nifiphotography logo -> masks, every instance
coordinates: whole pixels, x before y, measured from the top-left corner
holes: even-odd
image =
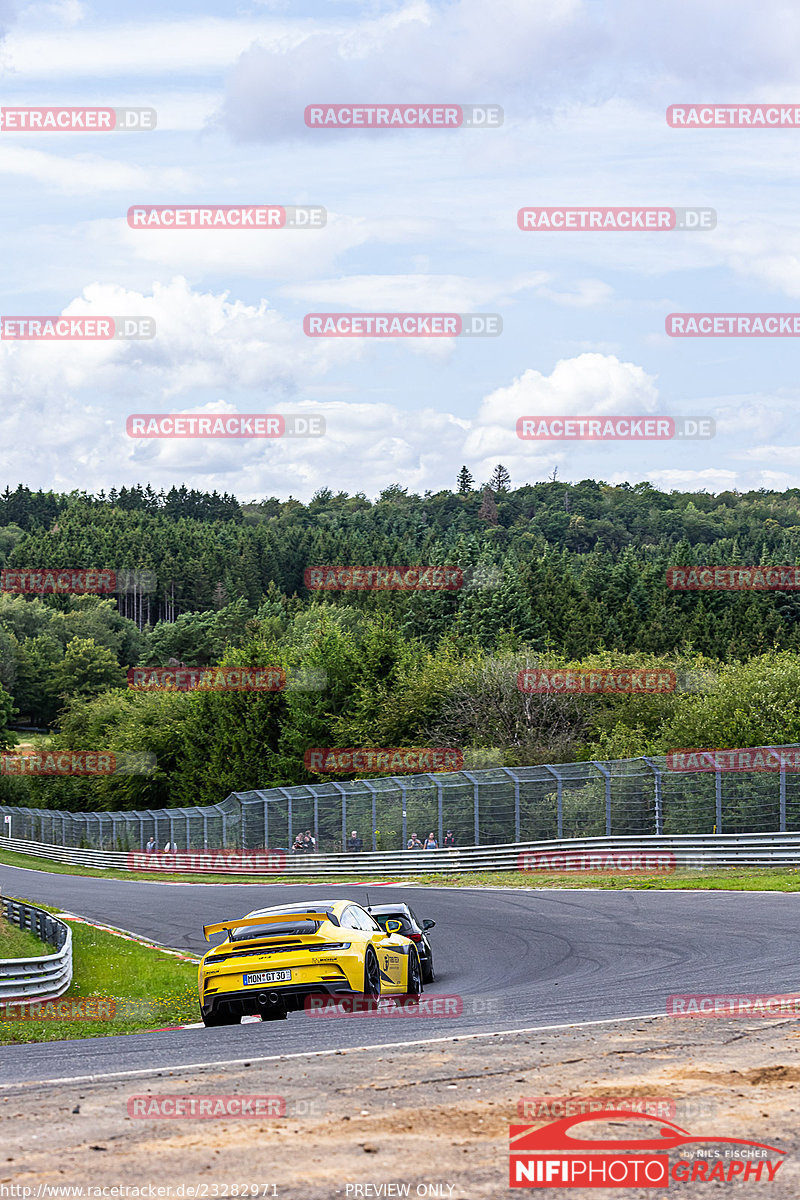
[[[547,1188],[636,1187],[668,1187],[671,1180],[677,1183],[695,1182],[772,1181],[781,1167],[785,1150],[747,1139],[720,1137],[715,1135],[695,1136],[668,1120],[644,1116],[621,1108],[564,1117],[545,1126],[517,1125],[510,1126],[510,1186]],[[594,1140],[573,1131],[574,1127],[597,1121],[604,1123],[623,1121],[631,1132],[630,1138]]]

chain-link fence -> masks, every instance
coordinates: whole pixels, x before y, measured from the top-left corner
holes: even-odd
[[[576,837],[681,834],[800,832],[800,770],[795,767],[765,770],[718,770],[710,757],[701,770],[670,770],[663,756],[643,758],[368,779],[231,793],[222,803],[197,808],[82,813],[0,806],[0,835],[68,847],[141,851],[152,838],[158,851],[171,842],[179,849],[290,849],[297,834],[310,829],[321,852],[342,851],[354,830],[366,850],[399,850],[416,833],[423,842],[431,832],[441,847],[449,830],[458,846],[502,844]]]

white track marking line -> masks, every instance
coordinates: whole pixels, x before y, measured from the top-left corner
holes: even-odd
[[[2,1092],[40,1086],[68,1085],[148,1076],[152,1077],[260,1063],[305,1058],[324,1057],[347,1053],[368,1052],[457,1041],[577,1028],[665,1018],[665,1011],[632,1016],[585,1021],[543,1026],[525,1027],[476,1033],[459,1033],[441,1037],[331,1049],[246,1057],[232,1060],[212,1060],[205,1062],[174,1065],[88,1075],[26,1081],[1,1085]]]

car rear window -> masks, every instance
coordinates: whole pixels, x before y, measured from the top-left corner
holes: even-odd
[[[299,936],[317,933],[316,932],[322,923],[310,920],[288,921],[233,928],[231,940],[235,942],[275,936]]]

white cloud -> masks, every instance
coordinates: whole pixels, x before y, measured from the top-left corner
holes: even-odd
[[[305,22],[278,22],[273,19],[251,20],[193,17],[175,20],[110,22],[77,29],[20,29],[9,36],[6,47],[9,66],[13,73],[28,79],[115,78],[121,75],[171,76],[175,74],[220,71],[232,65],[240,54],[255,43],[269,47],[290,47],[304,36],[308,28]]]
[[[68,26],[74,26],[80,24],[88,15],[87,6],[78,0],[53,0],[49,2],[45,0],[34,0],[34,2],[26,4],[21,13],[21,21],[23,25],[30,21],[46,25],[50,23]]]
[[[318,279],[282,287],[281,294],[313,304],[328,306],[341,305],[343,310],[371,312],[470,312],[485,310],[486,305],[499,303],[529,289],[541,289],[548,276],[542,272],[507,280],[487,279],[458,275],[433,275],[424,273],[408,275],[357,275],[328,279]]]
[[[156,284],[149,296],[107,284],[91,284],[63,310],[67,315],[148,316],[156,321],[156,337],[151,341],[67,342],[4,341],[0,345],[0,386],[7,396],[27,397],[33,406],[50,407],[64,390],[78,393],[84,389],[110,394],[117,409],[135,395],[138,411],[145,401],[149,410],[161,411],[164,403],[185,396],[195,399],[209,389],[229,395],[234,391],[269,388],[281,395],[291,395],[304,383],[320,376],[331,362],[347,356],[347,348],[323,343],[309,344],[294,322],[289,322],[264,302],[256,306],[230,301],[226,295],[192,292],[184,279],[179,278],[166,285]]]
[[[155,188],[167,191],[174,189],[185,190],[189,182],[187,174],[179,168],[152,169],[125,163],[93,154],[57,155],[10,144],[6,140],[0,147],[0,173],[29,179],[64,194],[87,195],[109,191],[127,192]]]

